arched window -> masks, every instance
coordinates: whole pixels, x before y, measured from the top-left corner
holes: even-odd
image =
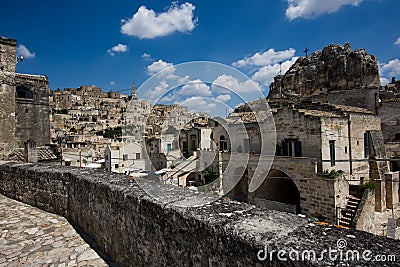
[[[33,95],[32,91],[27,88],[23,86],[17,86],[16,91],[16,98],[20,98],[33,99]]]

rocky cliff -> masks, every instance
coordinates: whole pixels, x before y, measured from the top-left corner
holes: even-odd
[[[322,51],[318,50],[307,57],[300,57],[285,74],[276,76],[270,87],[269,98],[278,98],[292,96],[297,96],[302,97],[313,96],[330,92],[364,88],[380,87],[378,66],[375,56],[368,54],[365,49],[351,50],[350,43],[343,44],[345,45],[333,44],[325,47]]]

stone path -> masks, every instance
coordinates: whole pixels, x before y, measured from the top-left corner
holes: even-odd
[[[57,215],[43,211],[34,207],[12,200],[0,194],[0,267],[27,266],[54,266],[58,267],[75,266],[108,266],[100,257],[79,235],[66,219]]]

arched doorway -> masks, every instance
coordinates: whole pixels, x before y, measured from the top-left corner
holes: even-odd
[[[192,172],[194,173],[191,173],[187,176],[186,181],[186,186],[195,186],[197,181],[196,180],[196,173]]]
[[[300,194],[298,189],[296,185],[290,177],[283,172],[279,170],[275,169],[271,169],[268,174],[265,180],[256,191],[254,201],[256,205],[278,210],[295,213],[297,214],[301,212],[300,201]]]

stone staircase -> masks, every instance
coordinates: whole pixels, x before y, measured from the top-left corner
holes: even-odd
[[[339,221],[339,225],[346,227],[352,228],[353,227],[352,223],[355,216],[357,210],[361,201],[361,199],[356,197],[350,194],[348,200],[345,210],[342,210],[340,216]]]

